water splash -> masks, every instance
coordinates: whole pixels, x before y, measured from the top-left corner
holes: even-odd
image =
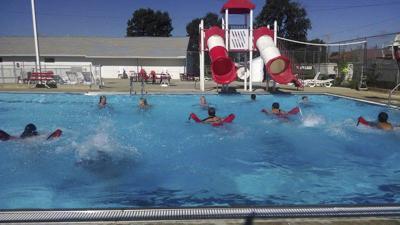
[[[113,128],[112,124],[109,122],[105,122],[96,128],[97,132],[87,138],[84,142],[79,144],[75,144],[78,162],[105,161],[118,161],[130,159],[134,159],[138,154],[138,149],[134,146],[124,145],[110,134],[116,133]]]
[[[304,115],[303,118],[302,122],[303,126],[308,127],[314,127],[325,124],[326,122],[324,117],[319,115],[313,114],[306,114],[308,115]]]

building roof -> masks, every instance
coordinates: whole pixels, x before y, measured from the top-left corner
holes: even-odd
[[[249,0],[228,0],[223,6],[221,10],[221,13],[224,13],[226,8],[227,9],[229,10],[229,14],[247,14],[251,12],[249,11],[255,9],[255,4],[254,4]]]
[[[186,54],[189,37],[137,37],[115,38],[85,37],[39,37],[40,56],[80,56],[90,58],[186,58]],[[0,56],[35,56],[34,40],[33,37],[0,37]]]

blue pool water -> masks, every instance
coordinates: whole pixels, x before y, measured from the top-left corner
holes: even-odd
[[[369,104],[331,96],[310,96],[310,105],[302,108],[302,116],[295,116],[288,122],[260,113],[261,108],[270,108],[271,102],[280,101],[282,109],[288,110],[296,105],[301,96],[291,95],[257,95],[257,102],[250,102],[248,95],[223,96],[213,95],[205,96],[216,108],[219,115],[237,114],[234,123],[217,128],[187,121],[189,113],[194,112],[201,117],[206,117],[206,111],[198,106],[199,95],[149,95],[148,100],[153,106],[147,111],[139,110],[136,106],[140,96],[108,95],[109,108],[99,110],[97,106],[98,96],[89,96],[77,94],[14,94],[2,93],[0,97],[0,129],[19,136],[26,124],[32,122],[36,124],[40,133],[45,134],[60,127],[64,132],[61,139],[46,142],[44,137],[16,141],[0,142],[0,209],[43,208],[106,208],[151,207],[304,205],[311,204],[385,204],[400,203],[400,131],[387,132],[354,125],[359,114],[372,121],[380,111],[387,111],[393,124],[400,124],[400,111]]]

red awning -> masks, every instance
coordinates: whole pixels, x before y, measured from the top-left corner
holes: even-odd
[[[249,0],[228,0],[223,6],[221,10],[221,13],[224,13],[226,8],[227,9],[229,10],[229,14],[248,14],[250,11],[251,10],[255,8],[255,4],[254,4]]]

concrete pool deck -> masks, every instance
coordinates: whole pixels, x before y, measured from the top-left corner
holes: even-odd
[[[0,84],[0,91],[10,91],[33,92],[120,92],[129,93],[130,89],[129,79],[104,79],[105,87],[99,88],[94,86],[90,87],[86,85],[61,85],[57,88],[48,89],[44,88],[33,88],[26,84]],[[300,94],[305,93],[326,93],[354,98],[381,103],[387,104],[389,92],[388,90],[383,90],[371,89],[367,91],[358,91],[350,88],[338,87],[325,88],[325,87],[304,88],[304,90],[297,90],[295,87],[283,85],[278,87],[279,92],[284,93]],[[146,84],[143,89],[148,93],[207,93],[217,93],[218,89],[213,81],[207,81],[205,85],[205,92],[201,92],[199,86],[199,82],[189,81],[172,80],[170,85],[167,87],[163,87],[158,84]],[[256,93],[263,94],[270,93],[265,91],[265,83],[261,84],[259,83],[252,86],[255,92]],[[243,82],[234,82],[229,86],[241,93],[250,93],[243,90]],[[392,104],[400,107],[400,90],[392,97]],[[137,93],[141,93],[141,84],[135,81],[133,91]]]

